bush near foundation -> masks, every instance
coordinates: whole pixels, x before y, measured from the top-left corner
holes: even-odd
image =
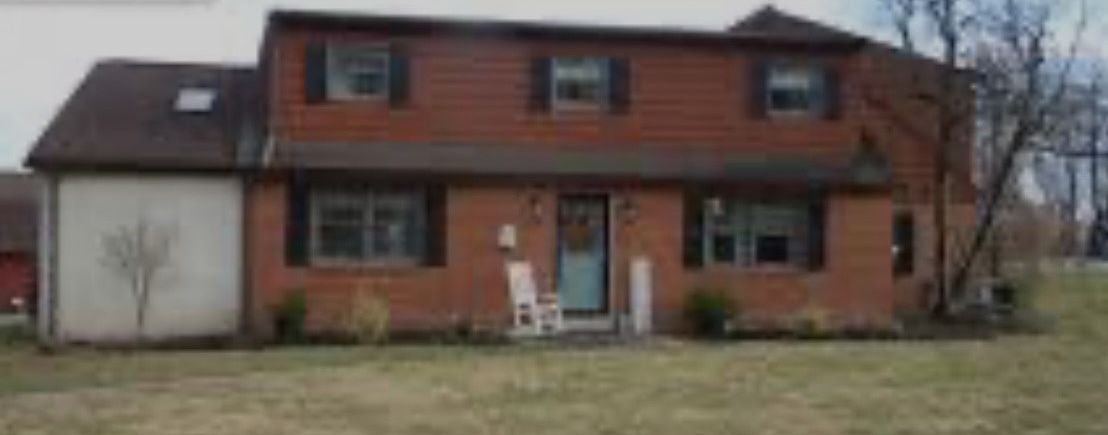
[[[689,293],[685,301],[684,314],[693,334],[698,337],[707,338],[725,338],[728,334],[729,325],[736,313],[732,300],[724,292],[708,288],[696,288]]]

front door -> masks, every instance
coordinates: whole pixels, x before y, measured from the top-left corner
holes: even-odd
[[[608,216],[607,197],[603,195],[564,195],[559,199],[557,235],[557,283],[560,303],[568,314],[600,315],[608,313]]]

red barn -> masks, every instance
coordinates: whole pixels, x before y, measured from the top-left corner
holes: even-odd
[[[18,307],[13,303],[17,299],[22,299],[30,307],[35,292],[37,229],[37,203],[38,184],[36,179],[29,174],[17,173],[0,173],[0,313],[17,311]]]

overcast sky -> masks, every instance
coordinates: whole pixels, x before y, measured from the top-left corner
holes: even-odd
[[[887,28],[872,10],[875,0],[426,0],[0,0],[0,57],[5,65],[0,76],[0,168],[19,167],[29,147],[96,59],[121,57],[174,61],[196,61],[253,64],[266,11],[273,8],[328,9],[401,14],[421,14],[522,19],[550,19],[579,22],[676,26],[721,30],[732,21],[769,2],[782,9],[869,35],[887,34]]]

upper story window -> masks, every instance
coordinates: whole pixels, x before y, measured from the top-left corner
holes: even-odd
[[[389,69],[390,55],[388,50],[378,45],[350,43],[331,43],[327,49],[327,66],[326,91],[328,100],[353,100],[383,98],[389,94]]]
[[[604,107],[608,102],[610,94],[609,84],[610,68],[609,59],[600,57],[564,57],[551,59],[551,68],[552,102],[555,107],[580,106]]]
[[[768,70],[766,88],[766,103],[767,111],[772,115],[818,115],[824,112],[826,107],[824,69],[810,65],[778,64],[771,66]]]

